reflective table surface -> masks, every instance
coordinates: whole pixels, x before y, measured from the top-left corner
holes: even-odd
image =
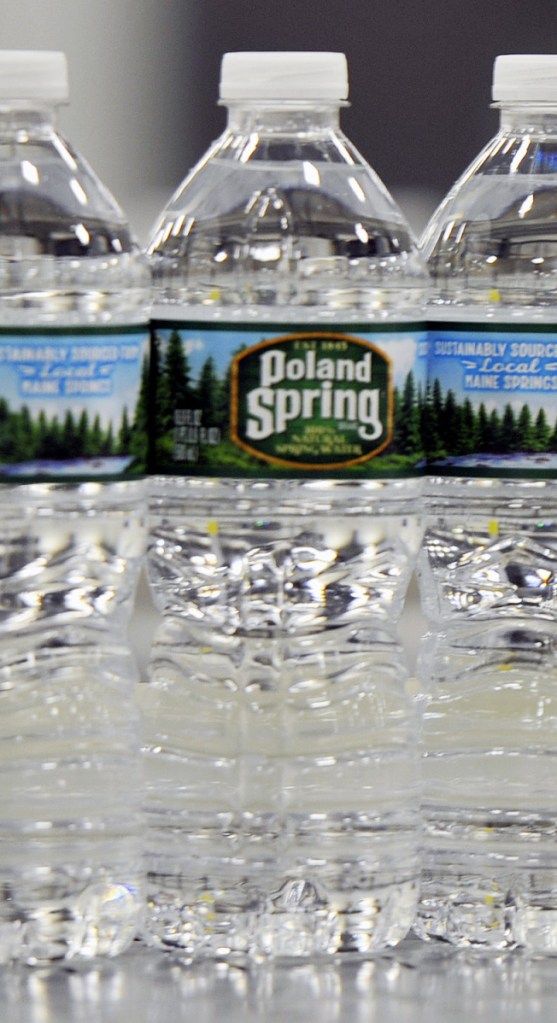
[[[67,964],[48,967],[4,967],[0,972],[0,1023],[178,1023],[183,1020],[195,1023],[276,1023],[427,1023],[537,1023],[552,1023],[557,1017],[557,958],[535,958],[516,951],[502,954],[452,950],[445,946],[425,945],[410,937],[399,948],[362,962],[268,963],[237,966],[211,962],[185,963],[172,954],[149,950],[139,943],[118,959],[79,965]]]

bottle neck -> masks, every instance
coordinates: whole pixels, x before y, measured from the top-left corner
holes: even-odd
[[[3,137],[18,135],[22,133],[30,137],[36,137],[49,134],[56,129],[58,119],[56,106],[45,103],[39,103],[33,104],[29,101],[7,101],[0,99],[0,133]]]
[[[228,113],[227,128],[230,132],[241,134],[257,133],[272,134],[290,134],[325,133],[339,129],[339,102],[284,102],[243,101],[227,104]]]
[[[500,129],[505,132],[546,134],[557,135],[557,103],[539,103],[535,104],[522,102],[500,106]]]

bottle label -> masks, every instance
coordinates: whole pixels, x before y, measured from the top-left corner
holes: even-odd
[[[418,412],[420,397],[425,392],[427,341],[420,324],[374,325],[239,325],[159,320],[153,321],[151,363],[153,374],[150,468],[152,472],[187,475],[242,476],[380,476],[416,475],[424,454],[421,444]]]
[[[557,327],[545,325],[526,326],[451,322],[433,324],[429,332],[430,351],[427,400],[423,420],[428,469],[448,475],[512,477],[531,476],[557,477]]]
[[[0,481],[9,483],[39,481],[68,481],[109,478],[120,479],[141,475],[146,472],[148,385],[149,332],[146,325],[100,328],[0,328]]]

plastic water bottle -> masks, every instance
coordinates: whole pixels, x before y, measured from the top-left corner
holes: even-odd
[[[425,541],[420,560],[421,589],[433,630],[423,645],[420,672],[430,693],[424,728],[426,852],[418,930],[423,936],[455,943],[503,948],[518,945],[541,951],[557,951],[557,795],[555,790],[557,647],[557,452],[554,395],[557,388],[557,247],[554,225],[557,202],[557,56],[503,55],[494,62],[493,99],[501,112],[500,129],[448,194],[426,230],[423,247],[433,278],[431,365],[428,402],[430,476],[427,483]]]
[[[152,589],[163,619],[154,641],[148,685],[142,687],[147,788],[148,933],[152,942],[192,955],[294,955],[366,951],[395,943],[406,934],[415,913],[418,876],[416,714],[396,626],[420,539],[417,503],[418,393],[424,389],[423,299],[426,276],[404,219],[383,185],[339,129],[339,110],[347,95],[347,63],[342,53],[228,53],[223,58],[220,95],[229,112],[225,131],[171,199],[154,232],[149,249],[154,285],[153,358],[156,399],[148,563]]]
[[[31,963],[76,956],[116,955],[135,935],[142,910],[138,715],[135,696],[136,670],[125,636],[145,540],[145,426],[142,415],[148,348],[148,271],[117,204],[56,128],[57,106],[68,98],[66,60],[60,52],[0,51],[0,670],[0,963],[17,958]]]

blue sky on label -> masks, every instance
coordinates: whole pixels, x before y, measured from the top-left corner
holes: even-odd
[[[137,403],[143,358],[148,355],[149,341],[144,330],[139,333],[75,335],[0,335],[0,396],[6,400],[13,411],[27,405],[34,419],[43,410],[48,419],[57,416],[60,422],[69,410],[77,419],[86,408],[91,423],[98,413],[102,426],[113,423],[116,428],[120,425],[123,409],[127,407],[128,417],[132,417]]]
[[[476,407],[483,403],[488,413],[496,408],[500,410],[508,404],[518,413],[526,403],[534,415],[543,407],[551,421],[557,413],[555,398],[557,391],[557,335],[523,331],[516,333],[443,329],[433,333],[431,340],[432,349],[431,378],[439,380],[444,393],[451,389],[459,401],[468,397]],[[464,355],[462,345],[468,346]]]
[[[210,354],[214,358],[217,374],[222,375],[231,361],[232,355],[242,347],[251,347],[279,336],[286,336],[290,331],[285,325],[284,334],[279,335],[275,329],[267,333],[254,331],[244,332],[240,329],[212,330],[204,338],[197,329],[178,328],[192,373],[193,380],[197,381],[202,368]],[[425,379],[425,358],[418,358],[425,353],[420,348],[421,335],[416,335],[406,332],[399,334],[356,331],[352,334],[348,331],[340,331],[350,337],[363,339],[382,349],[391,360],[393,365],[393,382],[395,386],[402,387],[409,371],[414,370],[417,379]],[[164,331],[159,329],[159,336],[168,337],[173,328]],[[293,327],[290,333],[303,333],[302,329]],[[307,333],[313,329],[308,324]]]

